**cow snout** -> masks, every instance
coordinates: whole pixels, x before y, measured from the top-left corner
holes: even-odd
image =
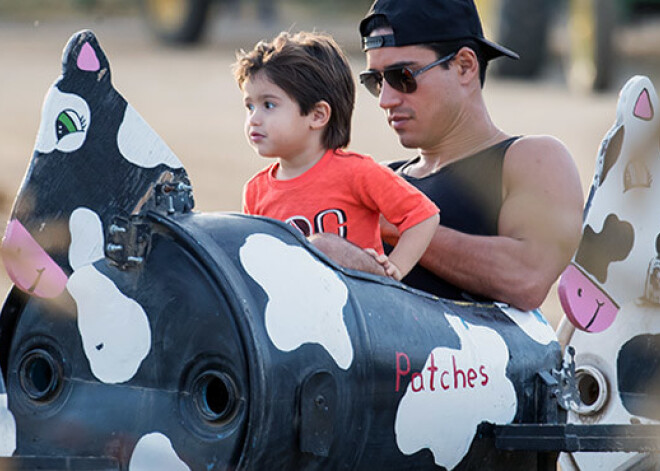
[[[558,293],[562,307],[568,319],[579,329],[590,332],[601,332],[608,328],[613,322],[619,310],[619,306],[598,286],[573,263],[566,268],[561,277],[558,289]]]
[[[27,293],[42,298],[54,298],[60,295],[65,288],[68,279],[65,273],[36,241],[19,220],[13,219],[8,223],[2,243],[2,257],[4,265],[12,281],[18,288]]]

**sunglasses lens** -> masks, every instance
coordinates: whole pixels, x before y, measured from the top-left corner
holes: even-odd
[[[382,76],[379,72],[371,71],[366,71],[361,73],[359,77],[361,82],[370,93],[376,97],[378,97],[380,94],[382,83]]]
[[[390,86],[396,90],[403,93],[413,93],[416,89],[416,81],[411,70],[406,67],[391,69],[385,71],[384,74],[385,79]]]

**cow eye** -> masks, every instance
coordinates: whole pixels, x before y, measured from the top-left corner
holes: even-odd
[[[577,293],[578,297],[581,297],[582,295],[582,290],[583,292],[582,288],[578,288]]]
[[[76,112],[73,110],[69,109],[63,111],[58,115],[56,123],[56,132],[58,141],[62,139],[66,135],[77,132],[83,132],[86,126],[84,118],[82,117]]]

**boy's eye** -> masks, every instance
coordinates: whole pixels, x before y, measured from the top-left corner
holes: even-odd
[[[249,103],[245,105],[247,109],[247,110],[252,111],[254,111],[254,105],[250,103]]]
[[[271,109],[275,107],[275,104],[271,102],[268,101],[264,103],[265,108],[267,109]]]

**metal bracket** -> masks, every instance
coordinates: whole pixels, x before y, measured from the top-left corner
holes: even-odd
[[[492,433],[495,437],[495,445],[498,449],[507,450],[522,450],[542,452],[556,451],[573,452],[647,452],[656,453],[660,452],[660,426],[651,424],[588,424],[510,424],[493,426]],[[482,430],[485,437],[491,430],[482,426]]]
[[[114,217],[106,233],[106,237],[105,254],[106,258],[121,269],[133,268],[137,267],[143,263],[149,251],[151,240],[151,232],[150,225],[144,222],[140,216],[131,216],[130,218],[118,217]]]
[[[579,393],[577,385],[575,370],[575,360],[574,362],[575,351],[573,347],[568,346],[565,353],[560,370],[542,371],[538,372],[538,380],[536,384],[535,399],[537,410],[534,421],[543,424],[555,424],[563,421],[562,416],[565,414],[561,410],[567,411],[572,409],[575,410],[580,403]]]
[[[191,211],[194,206],[192,195],[192,186],[182,182],[164,182],[156,185],[154,189],[154,198],[155,210],[163,214],[171,215],[175,213],[183,213]]]
[[[559,405],[566,411],[572,410],[576,410],[581,401],[576,378],[575,351],[574,347],[569,345],[565,351],[561,369],[552,371],[553,376],[557,382],[557,387],[555,394]]]
[[[644,299],[651,303],[660,304],[660,258],[656,257],[650,261],[647,273],[647,277],[645,287]],[[658,241],[656,241],[656,245],[658,245]]]

